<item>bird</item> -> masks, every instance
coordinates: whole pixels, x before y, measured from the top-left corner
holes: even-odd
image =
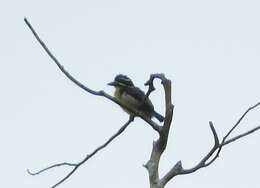
[[[122,74],[118,74],[114,79],[115,80],[107,84],[115,87],[114,97],[127,107],[132,108],[138,111],[142,112],[143,115],[150,119],[154,116],[158,121],[162,122],[164,121],[164,117],[160,114],[154,110],[154,107],[149,97],[146,97],[145,93],[140,89],[134,85],[133,81],[127,76]],[[128,110],[122,107],[124,111],[131,115],[132,113]]]

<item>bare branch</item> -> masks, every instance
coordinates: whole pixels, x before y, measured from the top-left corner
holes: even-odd
[[[148,92],[154,90],[153,82],[155,78],[157,78],[161,80],[164,88],[165,96],[165,118],[164,123],[159,132],[159,139],[153,142],[153,146],[150,158],[146,164],[143,166],[148,170],[150,185],[150,187],[162,187],[162,185],[159,179],[159,171],[158,173],[159,164],[161,156],[165,149],[167,145],[168,137],[171,124],[174,106],[172,105],[171,96],[171,81],[165,78],[164,74],[152,74],[149,79],[146,83],[145,85],[149,85],[149,89],[147,93],[147,97],[152,92]]]
[[[255,108],[260,105],[260,103],[257,103],[251,107],[246,110],[231,129],[228,132],[223,138],[221,143],[219,143],[218,135],[217,134],[212,122],[209,122],[211,130],[213,134],[214,138],[214,145],[207,155],[205,155],[199,163],[192,168],[188,169],[183,169],[181,161],[177,162],[173,167],[161,180],[162,184],[164,185],[168,182],[174,177],[178,175],[190,174],[202,168],[206,167],[210,165],[218,158],[223,146],[224,146],[233,142],[254,132],[260,129],[260,125],[246,132],[232,138],[228,140],[226,140],[229,135],[230,135],[232,131],[234,131],[236,127],[240,124],[243,119],[248,113],[249,112]],[[209,159],[214,155],[212,154],[216,153],[213,158],[210,161]]]
[[[144,101],[145,103],[145,101],[149,96],[155,89],[153,82],[155,78],[155,74],[151,75],[150,74],[150,79],[143,85],[148,86],[149,86],[148,90],[145,97]]]
[[[123,132],[134,119],[134,116],[130,116],[129,120],[113,135],[103,144],[97,148],[91,153],[86,156],[83,160],[77,163],[67,163],[67,162],[55,164],[41,170],[33,173],[29,170],[26,171],[31,175],[38,175],[46,171],[57,167],[64,166],[71,166],[73,167],[71,171],[63,178],[57,183],[53,186],[51,187],[53,188],[57,187],[59,185],[69,178],[79,167],[92,157],[99,151],[102,149],[103,149],[112,141]]]
[[[44,49],[46,52],[59,68],[66,76],[68,78],[78,86],[84,90],[94,95],[101,96],[102,96],[106,97],[104,93],[101,91],[98,92],[91,89],[87,87],[77,80],[65,70],[63,66],[59,63],[58,59],[53,55],[45,44],[40,38],[39,36],[34,29],[30,23],[27,19],[28,18],[24,18],[24,20],[27,25],[30,29],[37,40]],[[109,96],[108,98],[111,100]]]
[[[203,157],[201,161],[196,165],[192,168],[188,169],[183,169],[181,161],[177,162],[173,167],[161,180],[164,185],[168,182],[174,177],[178,175],[180,175],[192,173],[205,166],[205,162],[209,159],[218,148],[219,146],[219,141],[218,136],[212,122],[209,122],[210,126],[214,139],[214,144],[212,148],[207,154],[205,157]]]
[[[238,120],[236,123],[230,130],[226,135],[225,137],[224,135],[224,140],[226,140],[226,139],[232,132],[240,123],[249,112],[254,109],[260,105],[260,102],[258,102],[258,103],[248,108]]]
[[[211,164],[218,158],[223,146],[226,145],[226,143],[225,145],[226,140],[231,133],[235,130],[244,118],[250,111],[254,109],[260,105],[260,102],[259,102],[254,105],[248,108],[242,115],[235,124],[223,138],[221,143],[218,148],[217,152],[213,158],[208,162],[207,163],[206,165],[205,163],[205,167],[210,165]],[[248,131],[251,132],[247,134],[246,133],[242,134],[239,138],[244,137],[242,135],[246,136],[247,135],[251,133],[253,132]],[[232,139],[230,139],[234,141],[237,140],[238,138],[237,138],[234,140],[234,138]]]
[[[260,126],[258,126],[244,133],[234,137],[230,139],[229,139],[222,144],[224,146],[233,142],[237,140],[250,134],[251,134],[259,129],[260,129]]]
[[[58,163],[47,167],[43,169],[36,172],[31,172],[28,168],[27,170],[28,174],[32,175],[35,176],[33,175],[38,175],[44,172],[53,168],[59,167],[62,166],[77,166],[77,164],[75,163],[69,163],[65,162],[63,163]]]
[[[155,122],[150,119],[146,116],[142,114],[143,113],[139,111],[123,104],[120,101],[101,90],[102,91],[96,91],[89,88],[77,80],[68,72],[63,67],[58,60],[51,52],[45,44],[40,38],[30,23],[25,17],[24,20],[26,24],[29,28],[37,40],[49,56],[55,63],[62,72],[63,73],[64,73],[66,77],[82,89],[93,95],[97,96],[101,96],[106,98],[122,107],[122,108],[126,109],[134,114],[134,115],[139,117],[149,124],[152,128],[158,132],[159,132],[160,126]]]

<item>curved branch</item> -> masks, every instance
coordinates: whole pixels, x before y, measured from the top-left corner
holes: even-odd
[[[57,183],[51,187],[53,188],[57,187],[59,185],[69,178],[79,167],[92,157],[99,151],[104,148],[118,136],[123,132],[134,119],[134,116],[130,116],[129,120],[113,135],[103,144],[97,148],[91,153],[86,156],[83,160],[77,163],[67,163],[67,162],[55,164],[41,170],[33,173],[29,170],[26,171],[31,175],[38,175],[46,171],[57,167],[64,166],[72,166],[73,168],[68,174]]]
[[[89,88],[77,80],[68,72],[65,69],[60,63],[58,60],[51,52],[45,44],[40,38],[30,23],[25,17],[24,20],[26,24],[29,28],[37,40],[49,56],[51,58],[66,77],[82,89],[93,95],[97,96],[101,96],[106,98],[131,112],[136,116],[140,117],[142,119],[149,124],[152,128],[158,132],[159,132],[160,126],[156,123],[144,115],[139,111],[123,104],[115,98],[111,96],[105,92],[101,90],[102,91],[96,91]]]
[[[40,38],[39,36],[33,28],[29,21],[28,22],[27,18],[24,18],[24,20],[28,27],[29,27],[33,34],[36,38],[38,42],[39,42],[46,52],[59,68],[67,77],[68,78],[77,85],[84,90],[94,95],[102,96],[103,95],[102,92],[98,92],[90,89],[81,83],[68,73],[64,68],[59,62],[55,56],[53,55],[45,44]]]
[[[28,169],[27,168],[27,173],[33,176],[36,175],[38,175],[53,168],[54,168],[62,166],[77,166],[77,165],[76,163],[72,163],[62,162],[64,163],[59,163],[52,165],[38,171],[34,172],[33,172]]]

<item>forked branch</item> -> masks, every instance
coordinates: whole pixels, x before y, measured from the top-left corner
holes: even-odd
[[[183,169],[181,161],[177,162],[173,167],[161,180],[163,185],[164,185],[168,182],[174,177],[178,175],[190,174],[202,168],[206,167],[210,165],[218,158],[221,151],[223,147],[229,144],[254,132],[260,129],[260,125],[246,132],[233,137],[229,139],[227,139],[230,135],[238,126],[244,118],[250,111],[254,109],[260,105],[260,103],[257,103],[245,111],[235,124],[222,139],[221,143],[219,143],[219,139],[212,122],[210,122],[210,127],[214,137],[214,144],[212,148],[202,159],[199,163],[192,168],[188,169]]]

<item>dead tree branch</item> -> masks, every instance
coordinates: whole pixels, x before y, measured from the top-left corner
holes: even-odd
[[[148,171],[149,176],[150,188],[162,188],[163,186],[159,178],[159,164],[161,156],[165,149],[167,145],[168,140],[168,136],[172,120],[173,112],[174,107],[171,100],[171,81],[167,79],[166,78],[163,74],[152,74],[149,79],[146,83],[146,85],[149,85],[149,90],[147,91],[154,90],[153,82],[155,78],[160,79],[165,91],[165,119],[164,123],[159,132],[159,139],[153,142],[153,146],[150,158],[146,164],[144,166]]]
[[[171,82],[165,78],[163,74],[153,74],[150,78],[145,85],[149,85],[149,89],[146,95],[149,95],[154,89],[153,82],[155,78],[162,80],[163,87],[164,85],[166,110],[164,126],[160,127],[159,136],[158,140],[154,141],[151,155],[149,160],[144,166],[148,171],[150,184],[150,188],[162,188],[174,177],[178,175],[190,174],[198,170],[211,164],[218,158],[223,146],[235,141],[254,132],[260,128],[260,126],[253,128],[253,129],[234,137],[227,140],[230,135],[238,126],[244,118],[250,111],[254,109],[260,105],[260,102],[247,109],[238,120],[235,124],[228,132],[223,138],[221,142],[220,141],[214,126],[212,122],[209,122],[210,127],[214,140],[214,145],[210,150],[201,160],[198,164],[193,167],[189,169],[183,169],[181,160],[178,162],[160,179],[158,170],[161,156],[163,153],[167,145],[168,136],[172,120],[172,115],[174,107],[171,100]]]
[[[130,116],[128,121],[113,135],[103,144],[97,148],[91,153],[86,156],[83,160],[77,163],[68,163],[66,162],[62,163],[58,163],[45,168],[37,172],[32,172],[29,170],[27,170],[30,175],[38,175],[44,172],[53,168],[59,167],[62,166],[71,166],[73,167],[71,171],[63,178],[57,183],[51,187],[53,188],[57,187],[59,185],[69,178],[78,168],[88,160],[94,156],[97,152],[103,149],[111,142],[123,132],[134,119],[134,117],[132,116]]]
[[[259,102],[246,110],[231,129],[228,132],[223,138],[221,143],[219,143],[219,139],[212,122],[210,122],[210,127],[214,137],[214,145],[210,151],[205,155],[199,163],[192,168],[188,169],[184,169],[182,166],[182,162],[180,161],[176,163],[168,173],[161,179],[161,184],[165,185],[174,177],[178,175],[190,174],[202,168],[206,167],[210,165],[218,158],[223,146],[225,146],[241,138],[253,133],[254,132],[260,129],[260,125],[246,132],[234,137],[227,140],[227,139],[230,135],[238,126],[244,118],[250,111],[254,109],[260,105],[260,102]]]
[[[260,126],[258,126],[246,132],[232,138],[225,141],[222,145],[224,146],[237,140],[250,134],[251,134],[256,131],[260,129]]]

